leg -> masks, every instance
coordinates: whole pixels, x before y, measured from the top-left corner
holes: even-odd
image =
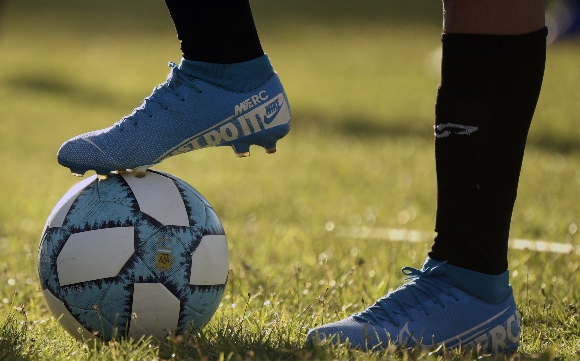
[[[436,229],[438,234],[429,257],[486,274],[499,274],[507,270],[507,243],[512,211],[516,196],[519,176],[527,133],[541,88],[545,58],[545,39],[542,0],[494,0],[482,2],[475,0],[445,0],[443,47],[442,78],[438,93],[436,112],[436,158],[438,185],[438,203]],[[472,128],[473,133],[466,135],[456,126]],[[479,14],[489,14],[483,22]]]
[[[331,338],[334,343],[348,339],[352,347],[373,349],[385,347],[389,342],[399,345],[443,345],[447,348],[480,349],[482,353],[496,353],[516,350],[519,344],[520,323],[507,272],[507,238],[527,133],[540,91],[545,59],[545,37],[542,0],[444,0],[444,21],[442,78],[437,97],[435,137],[438,189],[437,230],[438,236],[421,271],[406,266],[403,271],[411,281],[377,301],[373,306],[344,320],[311,330],[308,339]]]
[[[102,178],[113,172],[136,171],[142,173],[147,168],[171,156],[211,146],[231,146],[236,154],[241,157],[249,156],[250,145],[258,145],[265,148],[268,153],[275,153],[277,141],[288,133],[290,126],[290,111],[284,88],[261,47],[252,16],[249,0],[166,0],[167,5],[175,23],[183,54],[180,65],[170,63],[172,70],[165,83],[155,88],[152,94],[134,111],[109,128],[83,134],[69,140],[62,145],[58,153],[58,163],[68,168],[76,175],[82,176],[87,170],[95,170]]]

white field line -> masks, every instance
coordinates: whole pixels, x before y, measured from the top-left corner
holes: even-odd
[[[338,238],[372,239],[399,242],[410,242],[414,243],[432,241],[436,233],[416,230],[389,228],[361,227],[337,227],[336,229]],[[509,239],[509,248],[520,250],[529,250],[539,252],[561,253],[566,254],[571,252],[580,253],[580,248],[567,243],[548,242],[541,240],[513,239]]]

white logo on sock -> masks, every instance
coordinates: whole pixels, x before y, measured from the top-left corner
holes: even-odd
[[[474,126],[470,126],[451,123],[444,123],[446,124],[441,124],[434,126],[434,134],[436,138],[443,138],[447,137],[451,135],[470,135],[478,130],[478,127]]]

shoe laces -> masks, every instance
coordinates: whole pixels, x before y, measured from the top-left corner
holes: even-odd
[[[414,316],[410,311],[413,309],[419,309],[427,315],[429,315],[429,309],[426,305],[427,300],[431,300],[440,307],[445,308],[445,304],[442,298],[443,295],[452,296],[457,302],[458,298],[449,284],[441,281],[437,276],[442,276],[445,272],[443,265],[447,262],[443,262],[438,265],[421,270],[410,267],[404,267],[401,272],[407,276],[405,280],[410,282],[389,293],[363,312],[353,315],[354,318],[363,321],[376,325],[380,325],[385,322],[391,323],[400,328],[401,316],[405,316],[414,322]]]
[[[201,89],[195,85],[195,79],[189,77],[180,70],[178,64],[169,61],[168,66],[172,69],[170,74],[165,82],[155,87],[150,95],[146,97],[141,105],[133,110],[131,114],[121,119],[116,125],[121,127],[121,131],[123,126],[130,118],[134,118],[134,126],[138,125],[138,121],[135,115],[142,112],[151,119],[153,115],[150,105],[156,103],[164,110],[168,110],[169,106],[167,100],[163,99],[163,96],[168,93],[172,94],[183,102],[186,100],[186,96],[180,91],[180,86],[184,85],[192,89],[198,93],[202,93]]]

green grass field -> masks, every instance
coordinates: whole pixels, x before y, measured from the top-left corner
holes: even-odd
[[[436,200],[432,128],[436,88],[441,11],[437,2],[429,4],[416,0],[312,1],[253,0],[253,5],[263,44],[284,83],[293,109],[293,129],[272,157],[256,147],[249,159],[237,159],[229,148],[209,149],[173,158],[156,167],[184,179],[206,196],[222,220],[228,236],[231,259],[229,285],[216,315],[202,333],[181,339],[112,342],[87,348],[64,332],[50,313],[40,291],[36,267],[37,247],[44,223],[56,201],[78,180],[56,162],[56,152],[61,143],[76,134],[108,126],[130,112],[168,74],[167,61],[180,61],[179,45],[169,16],[161,0],[101,1],[13,0],[0,13],[0,285],[0,359],[48,360],[259,359],[412,359],[461,358],[455,353],[440,356],[418,351],[407,353],[395,350],[372,353],[303,345],[309,327],[342,318],[365,307],[404,281],[400,269],[405,266],[421,267],[431,242],[394,242],[381,238],[357,238],[347,231],[352,227],[397,228],[430,232],[433,228]],[[510,250],[511,279],[524,325],[519,358],[575,358],[580,349],[580,205],[580,106],[580,40],[549,46],[544,86],[530,134],[510,237],[574,245],[569,253]]]

